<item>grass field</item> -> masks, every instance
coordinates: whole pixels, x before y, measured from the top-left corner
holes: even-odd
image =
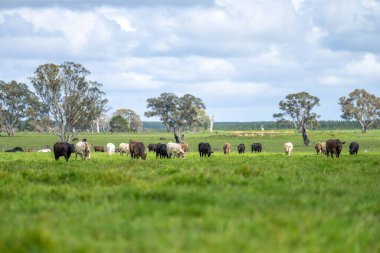
[[[187,134],[186,138],[192,152],[185,159],[156,160],[151,152],[146,161],[117,156],[108,157],[105,153],[92,153],[92,159],[84,161],[71,159],[67,163],[61,158],[57,163],[51,153],[0,153],[0,252],[380,252],[380,131],[372,131],[364,135],[357,131],[310,132],[309,136],[313,143],[331,138],[339,138],[347,142],[358,141],[361,146],[358,156],[349,156],[346,143],[341,158],[333,159],[316,155],[313,147],[303,147],[300,134],[293,131],[280,131],[258,136],[248,132],[230,132]],[[82,134],[82,138],[86,138],[93,144],[104,145],[108,142],[126,142],[130,139],[142,140],[145,144],[160,142],[159,137],[167,138],[164,142],[172,140],[171,134],[114,135]],[[14,138],[0,137],[0,144],[4,147],[22,146],[27,147],[51,145],[57,140],[56,136],[20,134]],[[223,156],[221,149],[226,141],[232,144],[259,142],[263,144],[263,153],[238,155],[235,147],[231,156]],[[208,141],[216,151],[210,158],[200,159],[195,150],[199,141]],[[292,141],[295,147],[291,157],[283,155],[282,146],[285,141]]]

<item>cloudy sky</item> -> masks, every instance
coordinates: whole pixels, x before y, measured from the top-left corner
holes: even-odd
[[[316,110],[324,120],[339,119],[340,113],[337,99],[360,87],[380,97],[380,0],[157,0],[97,0],[87,1],[65,0],[60,1],[42,0],[0,0],[0,79],[7,82],[13,80],[29,84],[28,79],[40,64],[51,63],[59,64],[69,60],[79,63],[91,71],[90,80],[101,82],[113,112],[118,108],[131,108],[142,116],[146,110],[146,98],[159,96],[163,92],[173,92],[179,95],[190,93],[204,100],[209,115],[215,115],[215,121],[250,121],[273,120],[272,114],[278,112],[278,102],[290,93],[305,91],[320,98],[322,104]]]

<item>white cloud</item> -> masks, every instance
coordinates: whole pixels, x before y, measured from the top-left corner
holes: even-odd
[[[113,108],[125,106],[123,101],[132,101],[132,105],[143,112],[147,97],[157,96],[162,92],[191,93],[202,98],[210,109],[219,112],[235,107],[233,116],[221,113],[216,119],[228,121],[229,117],[234,120],[251,120],[246,112],[260,106],[262,113],[255,114],[266,119],[274,113],[273,109],[286,94],[305,90],[321,97],[321,101],[335,101],[338,96],[346,94],[358,84],[371,89],[380,94],[377,84],[380,77],[380,49],[378,45],[380,38],[380,2],[368,0],[342,0],[332,1],[310,0],[238,0],[192,1],[159,0],[154,2],[149,0],[129,2],[119,1],[103,2],[99,0],[76,7],[68,2],[41,2],[43,8],[19,3],[13,6],[9,1],[0,11],[0,80],[16,79],[25,82],[39,64],[51,62],[59,64],[65,61],[72,61],[80,63],[92,72],[91,79],[104,83],[104,89]],[[321,111],[322,117],[339,117],[339,111],[333,112],[328,108]],[[320,87],[328,88],[330,92],[322,92]]]

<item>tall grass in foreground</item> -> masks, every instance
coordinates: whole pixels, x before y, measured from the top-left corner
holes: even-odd
[[[196,152],[191,153],[184,159],[156,160],[150,152],[147,161],[135,160],[117,155],[109,157],[103,153],[93,154],[93,159],[84,161],[71,159],[67,164],[63,159],[55,162],[52,154],[30,153],[0,154],[0,252],[311,252],[380,252],[380,152],[361,153],[357,156],[349,156],[346,150],[340,159],[332,159],[306,150],[288,157],[281,153],[241,154],[232,153],[229,157],[216,152],[211,158],[200,159]]]

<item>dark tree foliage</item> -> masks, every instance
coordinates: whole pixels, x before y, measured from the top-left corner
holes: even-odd
[[[110,121],[110,130],[112,133],[115,132],[128,132],[129,130],[128,126],[128,122],[126,119],[119,115],[115,116],[113,116]]]
[[[205,109],[205,106],[201,99],[189,94],[179,97],[172,93],[162,93],[159,97],[155,98],[149,98],[147,101],[147,107],[150,111],[145,112],[145,116],[150,117],[159,117],[169,131],[173,133],[177,143],[181,142],[181,138],[182,132],[186,127],[190,128],[198,118],[200,109]]]

